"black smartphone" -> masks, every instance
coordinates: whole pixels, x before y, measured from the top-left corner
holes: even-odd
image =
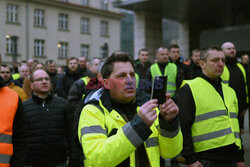
[[[163,104],[166,100],[167,83],[168,76],[167,75],[165,76],[155,76],[153,79],[152,86],[151,99],[156,99],[158,100],[158,104]]]

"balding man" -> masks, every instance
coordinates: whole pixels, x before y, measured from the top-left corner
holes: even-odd
[[[221,75],[222,82],[227,84],[235,90],[238,99],[238,103],[239,113],[238,115],[240,128],[242,134],[244,131],[244,124],[243,119],[244,121],[244,115],[248,106],[247,104],[248,102],[247,87],[246,76],[246,72],[244,68],[241,64],[237,62],[235,45],[231,42],[224,42],[221,47],[226,57],[226,63],[222,77]]]

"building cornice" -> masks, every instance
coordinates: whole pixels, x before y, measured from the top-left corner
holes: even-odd
[[[101,16],[116,19],[120,20],[121,19],[124,17],[125,17],[125,15],[121,13],[108,11],[107,10],[103,10],[87,6],[80,5],[68,2],[63,2],[59,0],[24,0],[22,1],[30,2],[38,4],[46,5],[55,7],[60,8],[66,9],[83,13],[86,13]]]

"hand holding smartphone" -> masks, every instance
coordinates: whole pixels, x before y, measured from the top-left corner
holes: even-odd
[[[165,76],[156,76],[153,78],[152,89],[151,95],[151,99],[156,99],[158,100],[158,104],[163,104],[166,100],[167,84],[167,80],[168,76],[167,75]]]

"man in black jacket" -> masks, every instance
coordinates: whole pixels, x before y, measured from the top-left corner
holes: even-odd
[[[78,65],[78,59],[75,57],[71,57],[66,61],[67,67],[65,69],[65,74],[63,74],[59,76],[58,77],[56,88],[57,95],[66,99],[67,99],[68,93],[69,90],[73,83],[84,75],[81,71]]]
[[[248,105],[247,82],[246,72],[244,68],[241,64],[237,62],[235,45],[231,42],[224,42],[221,47],[226,57],[226,59],[224,71],[221,77],[223,82],[227,84],[235,90],[238,99],[238,103],[239,113],[238,115],[240,128],[242,133],[244,132],[244,115],[248,107]]]
[[[50,91],[50,80],[49,76],[45,71],[41,70],[36,70],[31,76],[31,87],[33,91],[32,96],[29,100],[25,101],[24,105],[24,109],[25,113],[28,132],[28,152],[27,165],[39,167],[49,167],[66,166],[67,156],[69,156],[69,166],[77,167],[76,161],[79,157],[74,154],[73,141],[73,132],[72,127],[73,117],[70,105],[67,101],[62,98],[53,95]]]
[[[27,153],[26,146],[26,128],[24,122],[24,117],[23,106],[21,101],[16,92],[10,89],[5,85],[5,81],[0,76],[0,107],[1,105],[0,114],[0,166],[6,166],[10,165],[12,167],[24,167]],[[0,56],[0,66],[1,64],[1,54]]]

